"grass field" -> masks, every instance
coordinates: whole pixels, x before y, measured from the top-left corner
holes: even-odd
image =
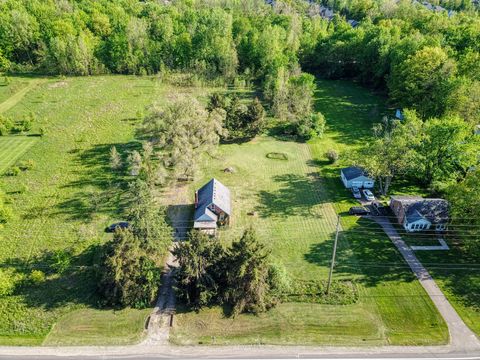
[[[144,332],[140,331],[145,326],[146,320],[152,310],[148,309],[141,310],[127,309],[119,311],[107,310],[81,309],[69,313],[59,319],[43,343],[43,345],[52,346],[63,345],[61,346],[76,345],[123,345],[137,343],[143,339]]]
[[[31,131],[36,132],[41,126],[46,130],[42,138],[18,137],[0,138],[0,144],[6,145],[0,153],[0,159],[14,155],[19,159],[33,159],[35,167],[14,177],[0,177],[0,186],[7,194],[15,217],[0,230],[0,267],[16,281],[14,295],[0,298],[0,344],[25,345],[42,343],[52,327],[60,318],[64,319],[55,329],[56,345],[64,340],[71,345],[73,340],[67,336],[71,330],[65,325],[65,315],[74,310],[87,311],[99,323],[104,315],[106,321],[113,318],[108,312],[97,310],[96,285],[92,265],[97,262],[98,251],[108,237],[103,231],[105,226],[122,217],[123,207],[128,200],[125,196],[125,180],[111,171],[108,164],[110,148],[114,145],[126,158],[126,151],[140,146],[134,135],[138,123],[137,112],[156,101],[164,101],[171,93],[190,92],[200,95],[207,90],[191,88],[177,88],[171,91],[154,77],[103,76],[42,80],[4,114],[16,119],[34,111],[38,119]],[[117,327],[110,328],[110,335],[116,343],[129,342],[143,331],[143,322],[136,316],[129,316],[127,311]],[[71,266],[64,274],[48,273],[49,253],[62,249],[70,254]],[[33,269],[44,270],[47,274],[46,280],[35,285],[26,285],[24,281]],[[108,339],[100,335],[105,329],[93,327],[82,332],[85,338],[95,338],[98,334],[97,344]],[[28,141],[36,141],[34,146],[22,152],[6,143],[10,138],[22,142],[26,148]],[[51,336],[48,343],[55,342]],[[63,338],[61,331],[68,333]]]
[[[24,136],[2,136],[0,139],[0,174],[2,174],[11,166],[15,164],[16,160],[20,158],[26,152],[37,142],[38,138],[34,137]]]
[[[0,103],[1,103],[10,98],[16,93],[29,85],[30,79],[25,77],[8,77],[8,83],[5,82],[3,77],[0,77]]]
[[[326,278],[330,259],[337,213],[343,214],[354,203],[349,193],[343,189],[338,176],[340,167],[348,162],[348,152],[367,141],[373,121],[381,117],[383,106],[381,99],[354,85],[343,82],[322,82],[317,93],[317,108],[325,114],[330,127],[323,139],[307,144],[266,137],[260,137],[249,143],[223,145],[218,156],[206,160],[203,174],[196,187],[214,176],[231,188],[233,199],[233,221],[230,228],[221,234],[222,240],[228,242],[232,237],[239,236],[246,226],[253,225],[264,242],[271,250],[275,260],[284,265],[295,281]],[[297,303],[285,303],[260,317],[241,315],[234,319],[226,317],[220,307],[206,309],[196,313],[183,310],[177,316],[171,339],[176,344],[236,344],[241,343],[355,345],[405,344],[439,344],[447,341],[448,333],[443,320],[422,288],[389,240],[375,224],[347,216],[342,218],[343,231],[340,238],[335,279],[355,281],[361,299],[355,305],[328,305]],[[327,164],[324,154],[331,147],[342,153],[343,160],[333,166]],[[285,153],[288,160],[271,159],[270,153]],[[233,174],[222,172],[227,166],[236,169]]]

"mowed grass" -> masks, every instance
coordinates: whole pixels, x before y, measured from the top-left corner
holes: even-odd
[[[196,313],[180,308],[170,339],[178,344],[309,344],[332,345],[415,345],[440,344],[448,342],[448,332],[445,324],[435,307],[400,255],[381,229],[372,222],[344,215],[349,207],[355,204],[351,196],[342,186],[338,176],[341,166],[348,163],[347,156],[352,150],[367,141],[373,121],[382,115],[383,104],[381,99],[356,86],[343,82],[319,82],[318,107],[327,117],[329,127],[325,137],[308,144],[285,141],[269,137],[259,137],[248,143],[222,145],[218,155],[206,159],[202,175],[195,185],[199,186],[215,176],[232,190],[233,216],[230,228],[221,232],[220,239],[226,243],[239,236],[247,226],[254,226],[261,240],[271,249],[274,260],[285,266],[293,281],[326,279],[332,251],[337,214],[342,214],[342,232],[340,236],[334,280],[353,280],[361,297],[354,305],[328,305],[297,303],[284,303],[259,317],[245,314],[229,319],[219,306]],[[331,148],[338,150],[345,159],[334,165],[329,165],[325,158],[325,152]],[[266,156],[271,153],[284,153],[289,160],[272,159]],[[229,166],[236,170],[233,174],[222,171]]]
[[[6,100],[19,91],[28,86],[29,83],[32,78],[19,76],[12,77],[10,75],[8,78],[8,82],[5,82],[5,77],[0,76],[0,104]]]
[[[34,137],[24,136],[2,136],[0,139],[0,174],[4,174],[4,173],[10,166],[14,165],[17,159],[18,159],[38,141],[38,138]]]
[[[104,233],[104,227],[123,218],[123,210],[129,201],[126,190],[126,179],[109,169],[110,148],[115,145],[125,161],[128,152],[141,146],[135,133],[139,121],[137,113],[154,102],[167,100],[170,94],[185,93],[203,94],[208,90],[192,88],[172,88],[159,82],[157,77],[111,76],[100,76],[42,80],[5,114],[12,118],[20,118],[34,110],[36,117],[32,132],[37,132],[40,127],[45,128],[45,134],[17,160],[33,159],[35,167],[14,177],[1,176],[0,186],[7,194],[15,217],[0,230],[0,267],[13,275],[17,285],[12,296],[0,297],[0,344],[22,345],[41,344],[58,319],[63,318],[63,323],[49,339],[50,343],[58,336],[57,344],[73,342],[68,336],[62,337],[61,330],[71,333],[63,317],[74,310],[88,309],[93,314],[98,311],[96,321],[100,324],[103,314],[106,322],[113,319],[107,312],[99,310],[94,268],[108,235]],[[117,327],[113,322],[110,336],[120,343],[122,338],[129,342],[143,331],[143,324],[135,317],[127,314]],[[49,272],[49,252],[63,250],[71,254],[71,266],[62,274]],[[25,282],[33,268],[47,273],[46,280],[32,286]],[[92,326],[83,332],[84,337],[94,338],[105,330]]]
[[[123,345],[137,343],[141,341],[146,333],[139,330],[145,327],[147,318],[152,310],[148,309],[139,310],[131,309],[126,309],[117,311],[107,310],[81,309],[69,313],[60,319],[55,325],[43,343],[43,345],[52,346],[60,345],[65,346],[94,345]]]

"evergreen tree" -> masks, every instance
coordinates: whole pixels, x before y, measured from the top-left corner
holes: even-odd
[[[115,146],[112,146],[110,152],[110,165],[111,169],[116,171],[117,170],[121,169],[122,165],[122,160],[120,155],[117,150]]]
[[[179,264],[177,275],[177,282],[180,295],[188,305],[198,309],[203,306],[211,304],[213,300],[218,300],[219,291],[222,284],[222,279],[224,272],[222,269],[225,258],[225,251],[216,239],[210,237],[200,231],[192,230],[189,235],[189,240],[179,245],[172,251]]]
[[[264,311],[273,306],[274,300],[270,293],[269,270],[268,258],[269,253],[264,246],[258,240],[255,232],[252,228],[247,229],[239,240],[233,242],[232,246],[228,254],[229,259],[228,264],[227,276],[228,288],[225,295],[225,299],[233,306],[233,313],[238,314],[244,312],[259,313]]]
[[[160,271],[146,251],[142,248],[140,239],[130,229],[119,229],[115,232],[113,241],[109,244],[109,248],[105,256],[99,288],[108,305],[114,306],[142,308],[150,305],[155,298],[158,288],[160,277]]]

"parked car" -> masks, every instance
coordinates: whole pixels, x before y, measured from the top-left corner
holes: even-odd
[[[130,227],[130,224],[127,222],[117,222],[119,223],[115,223],[107,227],[106,226],[105,232],[109,233],[113,233],[114,232],[118,229],[126,229]]]
[[[362,191],[365,197],[368,201],[374,201],[375,199],[375,197],[372,192],[368,189],[365,189]]]
[[[361,199],[362,196],[358,187],[352,187],[352,191],[354,198],[359,199]]]
[[[387,215],[387,208],[381,203],[377,201],[373,201],[375,202],[372,202],[372,207],[377,214],[382,216]]]
[[[352,215],[368,215],[370,214],[370,210],[368,208],[361,206],[357,206],[355,207],[351,207],[349,210],[349,214]]]

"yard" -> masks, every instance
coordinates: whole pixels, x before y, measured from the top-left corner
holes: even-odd
[[[15,119],[34,111],[37,119],[31,132],[36,134],[41,126],[46,130],[43,137],[22,136],[0,137],[0,159],[2,172],[18,160],[33,160],[35,165],[33,169],[22,172],[17,176],[1,176],[0,181],[2,189],[7,195],[15,217],[0,229],[0,264],[2,272],[15,282],[14,295],[0,297],[0,344],[19,345],[42,344],[54,324],[61,320],[45,342],[54,345],[84,343],[87,338],[98,344],[126,343],[138,340],[144,329],[145,313],[127,310],[120,316],[98,309],[98,299],[95,294],[96,284],[92,265],[97,262],[98,251],[109,237],[102,231],[106,226],[122,218],[122,206],[129,200],[125,196],[125,180],[109,169],[109,151],[114,144],[126,158],[126,151],[140,146],[135,139],[135,129],[138,123],[137,112],[158,99],[164,101],[169,85],[163,85],[154,77],[113,76],[62,78],[43,79],[15,102],[9,102],[9,109],[4,114]],[[94,318],[96,323],[115,321],[115,327],[84,326],[82,332],[82,339],[68,336],[79,329],[70,323],[81,318]],[[46,278],[33,284],[25,281],[34,269],[45,272]],[[65,271],[50,271],[51,263],[66,258],[69,265]],[[191,91],[201,95],[204,90],[192,88],[176,88],[174,92]],[[29,84],[33,78],[13,78],[18,82]]]
[[[197,188],[213,176],[231,188],[233,201],[233,222],[228,230],[221,233],[221,240],[227,242],[240,234],[246,226],[254,225],[261,239],[271,248],[274,259],[285,267],[295,282],[318,279],[326,279],[331,256],[337,213],[344,214],[353,203],[349,193],[344,190],[338,176],[340,167],[348,162],[349,151],[368,139],[373,119],[379,119],[383,110],[381,99],[350,83],[321,81],[317,94],[317,105],[327,118],[329,128],[325,137],[309,144],[300,143],[269,137],[260,137],[248,143],[222,145],[218,155],[205,160],[202,176],[196,183]],[[181,308],[171,335],[172,342],[182,344],[235,344],[242,343],[352,345],[411,344],[421,345],[446,343],[448,336],[446,326],[425,292],[388,239],[378,227],[365,220],[343,215],[335,279],[353,281],[359,294],[359,301],[352,305],[329,305],[293,302],[284,303],[268,313],[259,316],[241,315],[233,319],[225,316],[221,308],[206,309],[196,313]],[[331,148],[338,150],[344,159],[335,165],[328,165],[324,153]],[[235,173],[224,173],[226,167],[234,168]]]
[[[37,137],[19,136],[2,136],[0,139],[0,174],[2,174],[20,158],[26,152],[36,143],[38,139]]]

